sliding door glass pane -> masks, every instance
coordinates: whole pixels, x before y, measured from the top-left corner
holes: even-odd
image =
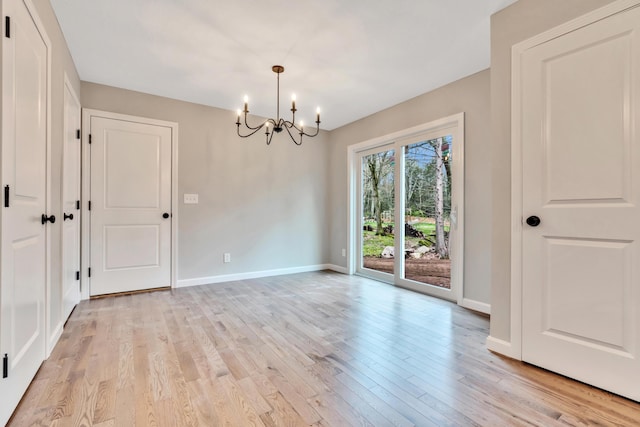
[[[425,284],[446,288],[450,288],[451,266],[449,256],[449,233],[451,206],[451,168],[450,155],[453,141],[451,135],[445,136],[404,146],[405,166],[405,190],[404,241],[404,278]]]
[[[389,273],[394,273],[394,257],[395,253],[394,244],[394,169],[395,165],[394,150],[389,150],[367,155],[362,157],[361,195],[362,195],[361,205],[362,225],[361,264],[364,268]]]

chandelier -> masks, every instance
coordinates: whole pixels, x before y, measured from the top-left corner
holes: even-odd
[[[236,123],[238,136],[245,138],[249,137],[264,128],[266,137],[266,144],[269,145],[274,134],[286,130],[293,142],[297,145],[301,145],[303,136],[314,137],[319,134],[320,114],[319,107],[316,112],[316,129],[314,134],[307,133],[304,129],[304,123],[300,120],[299,125],[295,125],[296,101],[295,93],[292,97],[291,109],[292,115],[291,122],[280,117],[280,89],[279,82],[280,74],[284,72],[284,67],[280,65],[274,65],[271,70],[277,74],[277,112],[276,119],[269,118],[259,125],[255,127],[250,126],[247,120],[247,116],[249,112],[248,105],[248,97],[244,96],[244,107],[243,111],[237,110],[237,119]],[[248,132],[245,136],[240,131],[242,113],[244,113],[244,125]]]

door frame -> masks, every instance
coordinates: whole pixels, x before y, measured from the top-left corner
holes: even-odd
[[[511,228],[510,293],[510,343],[493,341],[490,348],[518,360],[522,360],[522,338],[523,312],[522,308],[523,264],[522,253],[523,229],[523,180],[522,167],[523,157],[522,150],[522,79],[523,75],[522,58],[527,50],[611,16],[640,5],[640,0],[619,0],[516,44],[512,48],[511,122]]]
[[[171,129],[171,212],[171,245],[170,282],[171,288],[175,288],[177,284],[177,252],[178,232],[177,228],[178,222],[178,123],[150,118],[110,112],[99,110],[82,108],[82,148],[81,152],[82,174],[81,205],[82,218],[81,231],[81,277],[82,287],[81,298],[85,300],[90,298],[90,279],[88,275],[88,270],[90,266],[90,249],[91,245],[90,238],[91,223],[88,202],[90,198],[91,169],[89,141],[91,118],[98,117],[117,120],[130,121],[159,126],[167,127]]]
[[[358,162],[361,152],[386,146],[396,151],[396,158],[395,179],[399,177],[398,171],[402,171],[401,164],[404,165],[404,156],[397,153],[402,153],[401,149],[406,144],[406,140],[419,134],[436,133],[444,129],[455,128],[459,142],[453,154],[452,176],[454,192],[457,203],[457,230],[456,237],[451,243],[451,252],[456,254],[458,261],[452,266],[451,275],[453,292],[447,294],[438,289],[427,294],[451,300],[464,307],[467,302],[464,298],[464,158],[464,112],[456,114],[348,146],[347,152],[348,201],[347,205],[348,221],[347,264],[347,273],[351,275],[356,274],[356,262],[360,255],[357,251],[359,246],[356,240],[360,234],[358,215],[359,174],[360,168]],[[395,214],[395,224],[400,222],[405,202],[398,189],[403,189],[402,181],[396,185]],[[394,285],[426,294],[424,285],[416,286],[406,279],[394,280]],[[395,241],[395,247],[403,240],[403,236],[396,232]],[[394,272],[399,272],[400,258],[395,258]],[[469,304],[469,308],[478,310],[477,304]]]

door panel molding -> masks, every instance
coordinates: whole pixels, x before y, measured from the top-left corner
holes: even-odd
[[[90,281],[89,272],[91,257],[90,247],[91,223],[89,205],[91,198],[91,153],[89,147],[89,138],[92,118],[103,118],[135,123],[140,123],[171,128],[171,207],[172,215],[170,219],[171,223],[171,266],[170,281],[171,287],[176,287],[177,281],[178,205],[178,123],[144,117],[123,114],[92,109],[82,108],[82,211],[83,219],[82,223],[81,276],[83,282],[82,291],[82,299],[90,299]]]

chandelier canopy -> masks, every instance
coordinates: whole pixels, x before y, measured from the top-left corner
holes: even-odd
[[[304,123],[300,120],[299,125],[295,125],[296,101],[295,93],[292,97],[291,107],[292,117],[291,122],[280,117],[280,95],[279,82],[280,74],[284,72],[284,67],[280,65],[274,65],[271,70],[277,74],[277,112],[276,119],[270,118],[266,120],[258,126],[253,127],[248,124],[247,117],[249,112],[248,105],[248,97],[244,96],[244,107],[243,111],[237,110],[237,119],[236,123],[238,136],[245,138],[250,137],[263,128],[265,129],[266,141],[267,145],[269,145],[274,134],[286,130],[293,142],[297,145],[301,145],[303,136],[314,137],[319,134],[320,114],[320,110],[318,106],[316,113],[316,128],[315,133],[311,134],[304,131]],[[240,130],[242,113],[244,113],[244,126],[249,133],[243,135]]]

